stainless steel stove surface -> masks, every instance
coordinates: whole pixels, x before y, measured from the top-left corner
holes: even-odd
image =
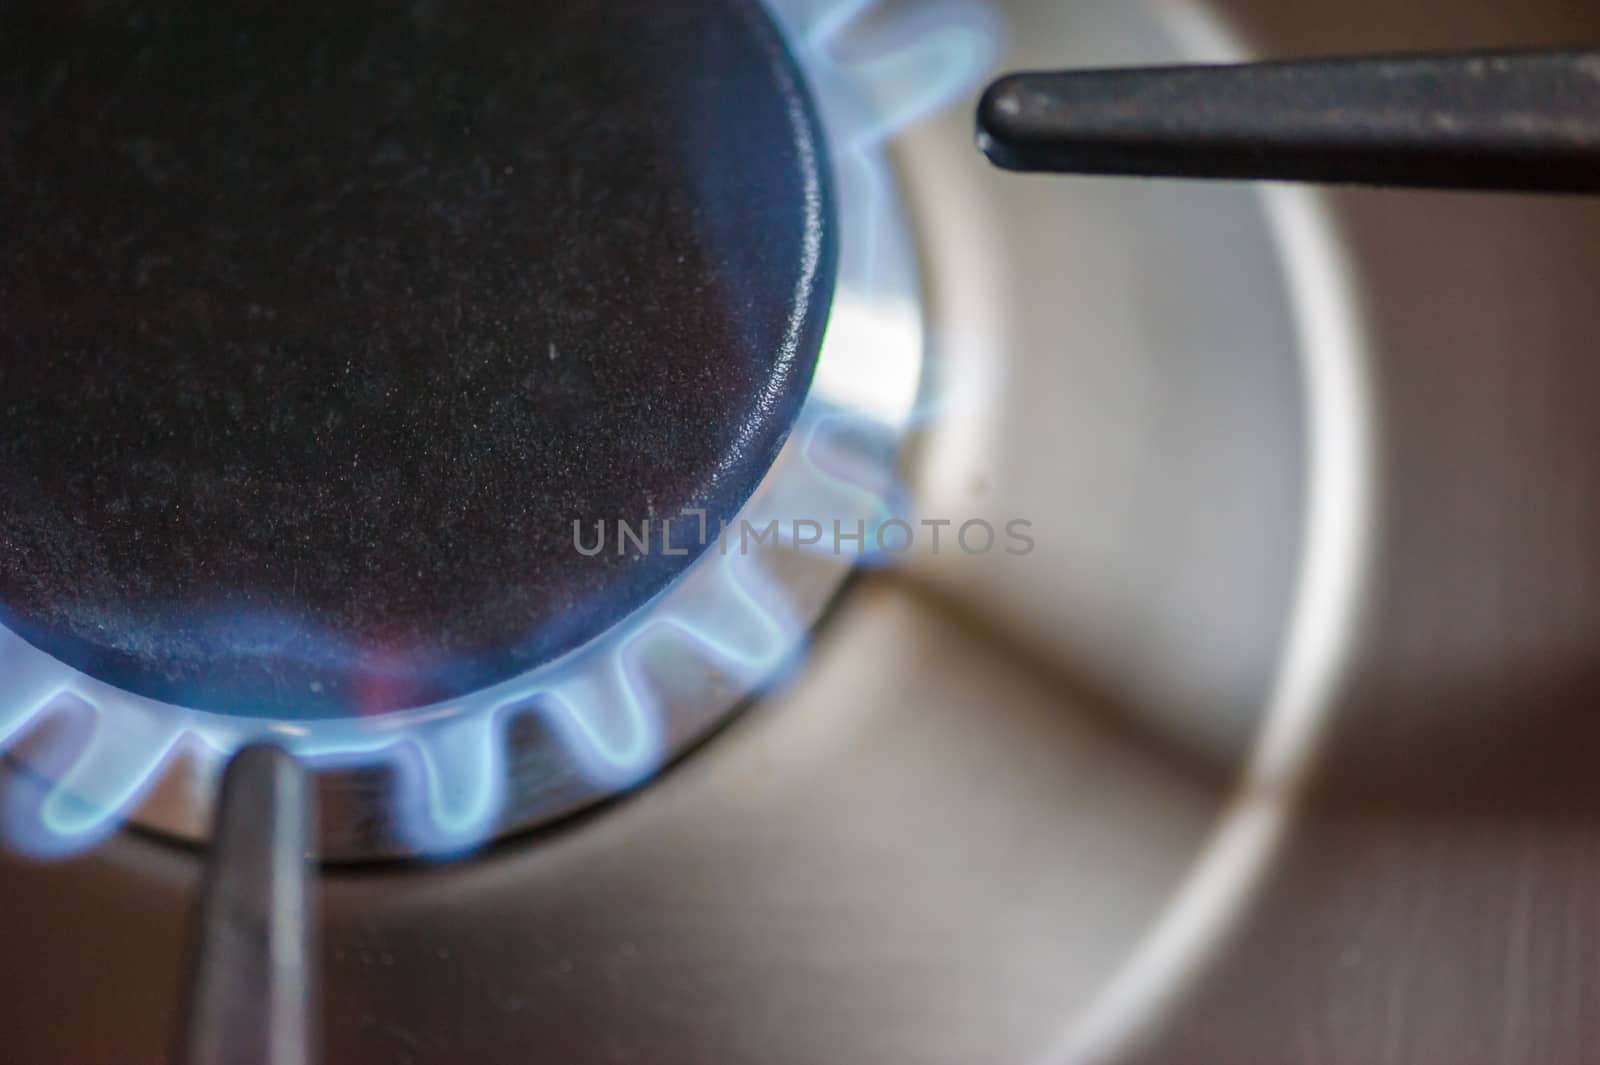
[[[644,462],[615,439],[542,464],[540,538],[437,570],[401,527],[376,530],[435,584],[414,584],[338,525],[339,508],[385,500],[443,530],[451,499],[427,498],[432,367],[394,438],[412,482],[360,481],[300,546],[377,580],[389,606],[364,616],[338,586],[303,588],[275,568],[217,556],[238,602],[265,600],[366,646],[401,605],[412,620],[460,610],[458,569],[498,597],[463,674],[381,659],[300,658],[305,632],[194,620],[182,570],[96,571],[135,614],[155,586],[203,655],[106,659],[106,627],[52,622],[46,596],[5,601],[0,951],[13,968],[0,1002],[0,1063],[171,1061],[184,1027],[193,920],[222,764],[241,744],[269,737],[300,757],[321,800],[316,951],[322,1060],[341,1063],[868,1063],[1582,1061],[1593,1058],[1594,874],[1589,660],[1600,634],[1592,543],[1594,278],[1600,276],[1600,207],[1586,200],[1022,176],[995,171],[973,147],[972,113],[986,81],[1009,70],[1583,41],[1600,29],[1600,12],[1556,0],[1472,6],[1072,0],[717,0],[702,38],[657,4],[564,13],[666,65],[620,63],[601,83],[618,112],[561,143],[607,145],[606,167],[638,163],[607,239],[624,260],[681,223],[686,249],[761,246],[749,263],[697,260],[651,319],[674,366],[743,359],[744,374],[579,381],[551,367],[601,364],[615,351],[580,327],[534,345],[551,396],[596,388],[641,431],[691,439],[710,418],[750,448],[724,470],[712,451]],[[658,519],[700,503],[715,518],[789,521],[776,543],[724,553],[706,540],[644,572],[566,551],[571,521]],[[379,206],[412,212],[435,284],[453,284],[474,245],[565,247],[560,221],[520,203],[457,231],[448,188],[406,199]],[[627,140],[634,77],[701,93],[702,110],[675,111],[705,155],[752,150],[769,182],[705,173],[680,202],[654,198],[644,175],[682,164],[670,126],[650,145]],[[66,445],[101,431],[127,401],[71,402],[94,379],[81,344],[47,366],[0,365],[0,408],[51,405]],[[522,580],[556,558],[567,583],[621,595],[540,643],[506,638],[565,615]],[[520,31],[559,69],[596,70],[498,8],[499,75],[560,110],[563,90],[513,63]],[[502,256],[480,340],[513,337],[550,308]],[[34,465],[0,476],[8,519],[51,469],[48,435],[5,424],[0,441]],[[352,306],[287,272],[303,253],[287,236],[259,271],[319,319]],[[195,280],[162,280],[186,339],[232,334]],[[387,102],[445,152],[462,116],[442,67],[432,112]],[[834,519],[875,532],[903,520],[908,549],[833,553]],[[61,506],[111,506],[106,479],[154,475],[138,463],[51,489]],[[624,313],[640,288],[579,287],[568,324]],[[250,496],[172,534],[270,518],[273,500]],[[319,61],[260,9],[260,39],[235,44]],[[266,674],[195,667],[261,645],[275,649]],[[386,404],[307,368],[382,431]],[[123,171],[99,172],[58,141],[110,212]],[[173,155],[129,141],[121,164],[147,177]],[[562,187],[578,200],[616,176],[575,167]],[[749,124],[742,144],[715,143],[716,107]],[[520,477],[448,433],[463,466]],[[0,588],[17,583],[17,530],[6,525]],[[221,403],[204,425],[278,423]],[[67,510],[79,555],[102,561],[89,528]],[[50,279],[0,272],[7,301]],[[40,301],[34,344],[61,340]],[[727,207],[720,244],[693,228]],[[361,116],[324,114],[346,145]],[[325,713],[282,712],[302,687]],[[0,155],[0,184],[22,171],[17,152]],[[314,468],[316,450],[261,459]],[[554,291],[571,263],[539,261]],[[244,157],[267,142],[226,130]],[[244,234],[254,201],[227,206]],[[279,319],[285,346],[311,335]],[[670,62],[693,39],[699,66]],[[423,3],[408,18],[455,21]],[[697,331],[674,330],[688,300]]]

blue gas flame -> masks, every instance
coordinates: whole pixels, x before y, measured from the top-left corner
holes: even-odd
[[[506,803],[507,730],[527,714],[560,740],[569,764],[598,792],[632,787],[661,767],[670,747],[655,677],[641,665],[651,655],[698,663],[747,694],[766,689],[801,660],[807,637],[805,620],[770,573],[771,558],[759,552],[723,551],[713,544],[677,583],[587,646],[511,681],[423,710],[361,718],[293,722],[219,715],[145,699],[75,671],[0,626],[0,752],[25,744],[26,772],[11,773],[0,801],[0,827],[11,846],[41,858],[77,853],[104,840],[149,796],[176,758],[188,756],[215,764],[248,743],[270,739],[316,767],[388,769],[396,782],[394,821],[407,846],[421,854],[449,855],[476,847],[494,832]],[[837,168],[868,193],[842,205],[840,288],[831,311],[822,368],[785,453],[793,473],[740,515],[758,528],[774,518],[787,527],[797,517],[873,530],[906,509],[894,476],[895,448],[917,404],[915,371],[904,394],[852,393],[847,374],[873,374],[874,360],[901,357],[874,342],[881,333],[909,322],[920,339],[919,308],[884,278],[914,270],[906,248],[889,239],[894,186],[884,147],[901,130],[974,90],[996,59],[998,34],[985,9],[964,0],[923,2],[912,12],[865,20],[874,0],[766,0],[814,90]],[[824,381],[829,366],[846,368],[838,382]]]

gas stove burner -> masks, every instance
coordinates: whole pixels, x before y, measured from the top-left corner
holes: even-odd
[[[10,4],[0,24],[7,112],[0,249],[0,743],[55,737],[23,762],[59,768],[15,842],[38,851],[79,849],[127,816],[180,836],[204,833],[221,763],[243,745],[268,737],[317,767],[324,800],[321,851],[330,858],[459,850],[636,784],[781,673],[852,566],[852,558],[738,530],[872,524],[888,518],[896,457],[917,398],[921,345],[914,257],[879,149],[898,123],[976,80],[976,57],[928,52],[946,66],[941,95],[886,99],[872,65],[832,55],[837,9],[800,0],[608,4],[311,5],[301,12],[144,0],[87,7]]]
[[[712,522],[731,519],[772,464],[810,383],[833,282],[835,237],[812,110],[775,28],[744,0],[684,4],[422,4],[357,3],[284,10],[143,0],[86,8],[23,3],[6,14],[14,172],[5,180],[0,384],[0,600],[12,629],[75,668],[139,694],[214,711],[297,719],[422,707],[511,678],[590,640],[664,588],[699,553],[688,537],[635,554],[574,551],[572,522],[642,522],[702,509]]]

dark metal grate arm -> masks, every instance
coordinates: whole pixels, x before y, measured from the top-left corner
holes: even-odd
[[[314,929],[314,879],[307,857],[314,815],[311,784],[294,758],[274,747],[251,747],[234,756],[224,776],[195,935],[186,1022],[179,1057],[181,1065],[313,1065],[316,1060]]]
[[[1000,79],[985,93],[978,115],[979,145],[995,164],[1011,170],[1114,175],[1279,180],[1463,189],[1590,193],[1600,191],[1600,50],[1538,50],[1452,54],[1360,57],[1230,65],[1016,73]]]

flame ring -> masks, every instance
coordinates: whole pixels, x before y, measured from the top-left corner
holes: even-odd
[[[498,835],[536,825],[638,784],[781,675],[799,657],[809,631],[855,565],[851,554],[807,552],[783,540],[748,551],[711,548],[673,585],[588,645],[519,677],[435,706],[380,717],[295,724],[214,714],[141,697],[76,671],[0,626],[0,749],[21,769],[0,801],[7,842],[39,857],[76,853],[103,840],[126,819],[178,838],[204,837],[221,768],[238,748],[255,741],[274,741],[316,767],[322,796],[321,853],[330,860],[460,853]],[[836,59],[835,39],[871,0],[765,0],[807,77],[829,145],[842,240],[837,285],[814,384],[788,444],[737,520],[761,529],[771,519],[873,527],[890,515],[897,454],[914,421],[922,370],[923,332],[915,251],[883,148],[894,132],[976,84],[991,62],[990,35],[949,20],[884,55]],[[807,198],[818,209],[820,185]]]

